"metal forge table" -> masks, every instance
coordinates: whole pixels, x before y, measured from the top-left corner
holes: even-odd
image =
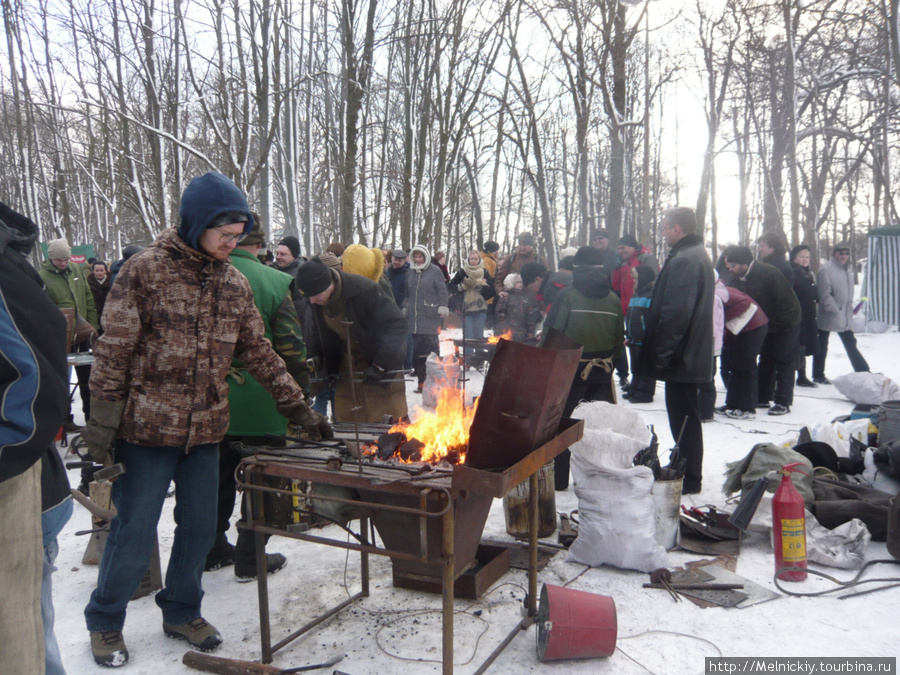
[[[432,567],[440,577],[442,593],[442,670],[448,675],[453,672],[454,639],[453,635],[454,581],[471,566],[493,498],[501,498],[525,480],[529,480],[529,558],[527,613],[476,671],[483,673],[520,631],[529,628],[537,616],[538,469],[583,437],[583,420],[561,420],[561,411],[581,350],[546,350],[506,342],[498,351],[493,363],[504,362],[503,355],[529,365],[528,376],[507,368],[492,381],[489,373],[472,428],[467,463],[444,468],[434,467],[417,474],[404,465],[342,459],[332,453],[300,448],[266,449],[242,461],[240,486],[250,495],[251,507],[246,528],[255,532],[256,541],[262,662],[270,663],[275,652],[369,593],[368,555],[382,555],[413,568]],[[354,551],[360,554],[361,590],[272,645],[264,539],[267,533]],[[265,524],[264,493],[292,493],[266,485],[266,479],[275,477],[356,492],[353,498],[318,493],[311,498],[346,505],[355,509],[351,519],[361,521],[356,543]],[[535,358],[555,360],[551,375],[546,369],[534,368]],[[369,540],[370,519],[378,530],[384,546]],[[521,451],[526,437],[541,439],[540,445]],[[544,395],[534,398],[530,380]],[[383,528],[383,521],[394,521],[394,530]],[[487,467],[498,462],[507,468]],[[508,461],[512,451],[517,461]],[[565,387],[548,384],[562,382]]]

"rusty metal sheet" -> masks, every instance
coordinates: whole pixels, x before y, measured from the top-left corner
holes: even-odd
[[[489,469],[506,468],[524,459],[529,453],[546,443],[557,434],[566,400],[581,356],[582,348],[542,348],[501,340],[490,365],[471,429],[466,465],[474,469]]]

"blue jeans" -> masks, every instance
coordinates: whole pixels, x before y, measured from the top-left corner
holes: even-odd
[[[174,480],[176,488],[175,534],[165,578],[165,587],[155,597],[166,624],[183,624],[200,616],[203,593],[201,581],[205,559],[215,540],[216,532],[219,449],[217,443],[194,446],[186,454],[183,448],[141,446],[118,440],[115,457],[126,465],[127,471],[114,482],[111,495],[119,513],[112,521],[98,576],[98,583],[84,612],[89,631],[121,631],[125,620],[127,604],[148,569],[156,539],[157,526],[170,481]]]
[[[472,339],[483,340],[484,336],[484,332],[487,315],[487,311],[480,311],[476,312],[469,312],[464,315],[464,319],[463,334],[466,339]],[[473,352],[472,347],[466,347],[465,354],[467,356]]]
[[[43,550],[44,550],[41,595],[41,606],[45,645],[45,675],[65,675],[65,670],[59,648],[54,631],[54,621],[55,615],[52,598],[52,573],[57,570],[54,565],[59,549],[57,541],[57,536],[71,516],[73,511],[73,501],[70,497],[63,502],[42,514]]]
[[[334,415],[335,411],[334,401],[335,395],[335,391],[333,387],[320,392],[316,397],[312,406],[312,409],[324,416],[327,417],[328,404],[331,403],[332,414]],[[336,417],[334,421],[338,421]]]

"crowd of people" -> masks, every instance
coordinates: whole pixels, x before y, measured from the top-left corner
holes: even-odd
[[[838,242],[817,275],[810,270],[810,248],[799,245],[789,252],[781,233],[767,232],[757,241],[757,257],[748,246],[728,246],[713,266],[691,208],[666,210],[661,227],[668,253],[662,263],[630,233],[613,244],[605,229],[590,232],[589,245],[562,249],[554,266],[541,256],[533,234],[521,232],[508,256],[494,240],[470,249],[451,275],[445,254],[422,245],[388,250],[335,242],[307,259],[296,236],[267,241],[265,224],[230,179],[213,171],[191,181],[182,196],[178,223],[146,248],[129,245],[112,265],[98,259],[75,265],[68,241],[49,241],[46,259],[36,272],[26,261],[37,239],[37,227],[0,203],[0,309],[11,316],[0,366],[6,372],[0,393],[25,397],[4,414],[0,443],[0,503],[23,505],[0,526],[0,546],[10,541],[12,521],[33,523],[36,546],[9,563],[39,570],[27,585],[4,584],[3,602],[31,608],[27,622],[1,626],[4,635],[33,638],[10,672],[65,673],[53,635],[51,583],[56,537],[72,511],[67,478],[51,441],[60,427],[80,432],[96,466],[122,462],[128,469],[114,482],[112,498],[117,508],[100,564],[98,583],[84,612],[95,662],[120,667],[130,658],[122,633],[127,605],[149,564],[163,502],[174,481],[177,527],[162,591],[156,595],[165,633],[208,652],[223,638],[202,615],[202,574],[231,565],[238,582],[256,578],[256,540],[241,528],[233,544],[227,535],[236,500],[234,474],[239,461],[256,447],[302,431],[314,440],[332,436],[331,421],[370,423],[407,416],[406,376],[415,376],[415,394],[423,393],[428,356],[440,353],[438,335],[450,313],[458,314],[464,338],[460,367],[483,366],[475,348],[489,328],[515,341],[547,345],[561,335],[584,348],[563,412],[567,417],[582,400],[653,402],[658,382],[663,382],[670,429],[686,461],[684,494],[702,490],[703,424],[718,415],[752,420],[760,407],[773,416],[790,413],[795,388],[828,384],[825,368],[830,332],[837,332],[856,371],[869,370],[852,334],[853,286],[848,245]],[[74,424],[65,353],[91,353],[93,363],[75,365],[86,426]],[[556,459],[556,489],[569,487],[568,453]],[[716,407],[716,358],[727,392],[723,406]],[[282,554],[266,553],[267,572],[278,572],[287,562]],[[58,319],[32,320],[42,306],[59,308]],[[86,493],[92,470],[86,468],[80,488]],[[807,377],[807,356],[813,356],[811,379]],[[23,389],[21,372],[34,382]]]

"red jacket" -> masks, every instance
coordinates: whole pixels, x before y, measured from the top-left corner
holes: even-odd
[[[657,275],[660,270],[658,261],[652,256],[647,248],[643,246],[638,250],[626,261],[613,270],[611,282],[611,287],[619,296],[623,309],[623,313],[627,313],[629,302],[634,292],[634,280],[631,275],[630,270],[640,265],[646,265],[652,268]]]

